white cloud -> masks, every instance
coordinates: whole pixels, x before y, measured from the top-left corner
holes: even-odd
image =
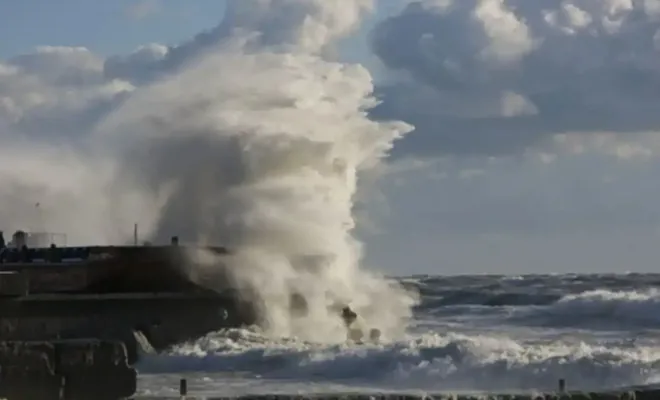
[[[644,8],[646,13],[651,16],[655,19],[660,19],[660,1],[658,0],[643,0],[643,2]]]
[[[271,44],[293,44],[308,51],[318,52],[326,45],[354,30],[360,21],[363,13],[373,8],[373,0],[354,0],[342,2],[294,0],[246,0],[230,2],[227,11],[227,29],[232,30],[238,29],[253,32],[259,32],[262,41]]]
[[[593,21],[592,15],[575,5],[570,3],[563,3],[559,9],[553,10],[548,10],[543,13],[543,17],[547,24],[561,30],[567,34],[572,35],[576,34],[579,30],[587,28]]]
[[[502,94],[501,101],[501,116],[506,117],[513,117],[525,115],[533,115],[538,113],[538,110],[534,104],[524,97],[516,93],[508,91],[506,91]]]
[[[636,0],[541,0],[532,2],[520,0],[441,2],[426,0],[413,2],[400,14],[380,23],[373,37],[373,48],[385,65],[400,76],[403,70],[408,78],[393,80],[389,87],[380,88],[384,102],[373,115],[402,118],[417,126],[417,132],[398,148],[402,152],[425,152],[429,154],[476,153],[490,155],[513,154],[534,146],[545,146],[553,135],[569,131],[575,134],[617,132],[623,137],[629,133],[650,132],[660,127],[660,117],[653,106],[660,98],[653,88],[660,79],[660,54],[657,50],[657,33],[660,28],[655,2]],[[472,137],[470,144],[464,140],[467,135]]]
[[[39,46],[34,53],[21,55],[9,60],[9,64],[19,68],[23,73],[37,77],[42,80],[52,84],[69,85],[83,85],[102,81],[103,59],[85,48],[81,47]]]
[[[524,21],[522,21],[510,10],[507,7],[503,0],[480,0],[472,11],[472,15],[482,27],[484,35],[487,39],[484,47],[481,51],[479,55],[496,64],[509,64],[518,62],[523,56],[534,49],[534,41],[529,30]]]
[[[11,125],[13,134],[19,133],[59,140],[64,136],[72,138],[88,133],[95,121],[111,108],[120,95],[131,92],[134,88],[129,82],[118,80],[109,80],[104,77],[104,59],[84,48],[50,47],[38,47],[34,53],[21,55],[8,60],[2,65],[0,76],[0,121]],[[8,132],[0,132],[1,136]]]
[[[631,160],[646,161],[655,157],[660,153],[660,135],[656,132],[647,132],[629,133],[625,138],[613,132],[600,132],[589,135],[583,135],[572,133],[566,133],[558,134],[553,137],[554,143],[558,146],[554,149],[571,154],[575,154],[596,153],[609,156],[613,156],[622,160]]]

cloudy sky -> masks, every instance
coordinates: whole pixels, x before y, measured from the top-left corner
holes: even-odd
[[[370,0],[323,0],[346,6],[324,20],[324,29],[307,31],[306,49],[333,32],[352,32],[325,46],[323,55],[348,65],[358,63],[367,68],[374,82],[373,93],[381,102],[368,112],[372,121],[402,120],[416,128],[396,142],[379,181],[367,190],[357,210],[369,264],[392,273],[509,273],[657,271],[660,267],[660,168],[658,131],[660,123],[660,0],[375,0],[372,14],[357,17],[350,7],[369,6]],[[0,223],[16,223],[18,214],[35,225],[34,202],[50,203],[66,203],[69,191],[81,196],[108,192],[108,188],[88,179],[89,165],[69,143],[82,142],[137,90],[186,65],[187,60],[211,48],[231,28],[248,26],[254,15],[238,9],[224,22],[226,2],[217,0],[85,1],[0,1],[0,136],[4,142],[0,170],[0,200],[5,204]],[[258,26],[267,37],[262,43],[281,43],[289,32],[280,25],[300,23],[308,12],[317,12],[302,0],[270,0],[261,3],[287,4],[283,13],[262,19]],[[41,217],[56,225],[75,217],[77,209]],[[18,199],[18,188],[26,189],[33,197]],[[57,193],[47,189],[53,180],[60,180]],[[85,222],[101,221],[90,209]],[[24,161],[25,151],[43,163]],[[123,191],[123,201],[133,205],[131,194]],[[121,215],[126,225],[130,225],[130,215]]]

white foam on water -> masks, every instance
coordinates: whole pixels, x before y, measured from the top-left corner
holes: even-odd
[[[409,336],[404,340],[392,343],[357,345],[325,345],[294,340],[276,341],[258,333],[244,330],[215,333],[200,340],[177,347],[169,354],[146,359],[140,370],[143,374],[141,387],[149,387],[150,379],[163,379],[151,374],[175,373],[179,376],[203,376],[208,378],[210,387],[228,381],[240,386],[239,382],[252,382],[254,391],[246,384],[241,393],[274,389],[278,383],[299,391],[338,391],[371,389],[409,392],[424,391],[529,391],[556,390],[558,379],[565,378],[572,389],[601,389],[656,383],[655,367],[660,361],[660,348],[657,344],[587,338],[558,337],[554,339],[526,338],[513,338],[504,331],[500,333],[427,333]]]

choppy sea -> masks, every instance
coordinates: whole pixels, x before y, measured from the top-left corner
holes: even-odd
[[[565,378],[569,389],[597,389],[653,384],[660,382],[660,274],[611,275],[458,276],[454,277],[420,276],[401,278],[405,285],[417,287],[423,299],[415,311],[415,320],[405,340],[387,344],[321,346],[292,340],[273,341],[247,329],[213,333],[192,343],[183,344],[166,354],[148,357],[140,366],[139,394],[170,395],[178,393],[178,380],[183,377],[188,379],[189,394],[209,394],[241,395],[245,394],[368,391],[437,392],[442,391],[510,391],[555,390],[559,378]]]

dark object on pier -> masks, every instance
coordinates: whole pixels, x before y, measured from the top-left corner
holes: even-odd
[[[28,233],[18,231],[11,243],[0,246],[0,398],[58,399],[99,398],[97,392],[94,396],[80,395],[85,388],[98,390],[104,383],[109,385],[108,398],[129,397],[135,389],[135,373],[133,366],[143,351],[160,352],[176,344],[201,337],[219,329],[249,325],[257,322],[257,313],[252,304],[247,303],[227,284],[223,285],[224,272],[221,266],[216,269],[212,289],[204,286],[189,252],[200,249],[180,245],[175,237],[170,246],[116,246],[58,247],[54,245],[30,246]],[[207,247],[203,249],[221,258],[228,253],[222,248]],[[57,386],[64,397],[44,392]]]

